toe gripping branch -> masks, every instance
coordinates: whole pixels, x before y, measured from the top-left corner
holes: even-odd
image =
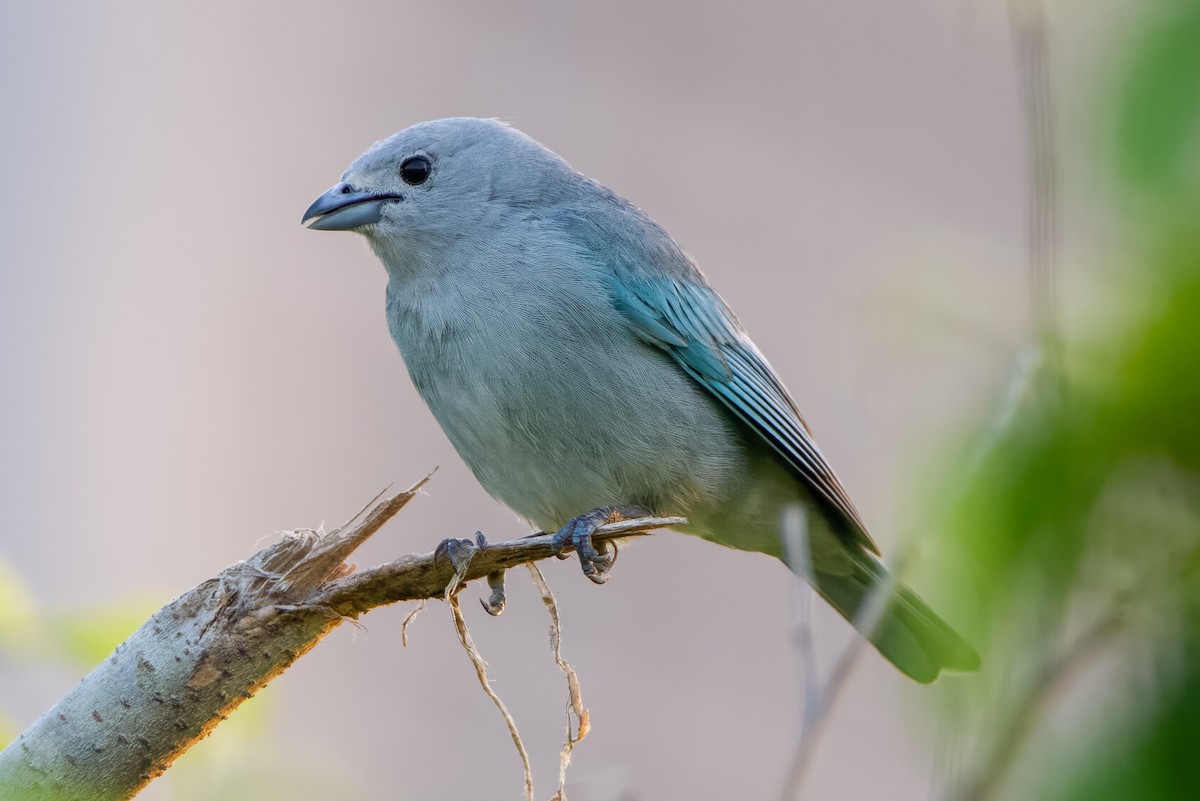
[[[615,545],[607,542],[602,544],[603,552],[597,551],[592,542],[592,536],[597,529],[606,524],[648,515],[647,510],[634,506],[608,506],[595,509],[572,519],[554,534],[553,547],[555,555],[562,560],[568,556],[564,551],[569,543],[578,556],[584,575],[597,584],[604,584],[608,579],[618,553]]]
[[[441,541],[435,551],[435,556],[445,555],[456,573],[465,571],[467,563],[479,552],[487,548],[488,544],[484,533],[476,531],[474,540],[459,538],[451,538]],[[488,600],[480,599],[481,606],[492,616],[497,616],[502,613],[506,605],[504,570],[497,570],[487,575],[487,582],[492,591]]]
[[[618,553],[616,544],[604,541],[599,552],[592,543],[592,535],[601,527],[607,524],[649,516],[649,511],[637,506],[609,506],[595,509],[572,519],[552,536],[552,552],[560,559],[568,558],[568,547],[578,555],[583,572],[593,583],[600,584],[607,582]],[[474,540],[455,538],[444,540],[437,547],[434,555],[445,555],[457,573],[465,572],[466,566],[476,553],[489,547],[484,534],[477,531]],[[480,599],[481,606],[492,616],[500,616],[506,605],[505,570],[497,570],[487,575],[487,581],[492,593],[487,600]]]
[[[491,594],[488,600],[479,599],[482,607],[490,616],[499,616],[504,610],[506,605],[505,582],[505,570],[497,570],[488,574],[486,580],[491,590]],[[475,535],[475,544],[479,550],[484,550],[489,546],[482,531],[477,531]]]

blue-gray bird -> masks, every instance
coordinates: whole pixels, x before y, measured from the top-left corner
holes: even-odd
[[[490,119],[458,118],[419,123],[373,145],[302,216],[312,229],[361,232],[388,271],[386,319],[414,383],[456,449],[488,492],[578,555],[587,576],[602,583],[613,555],[596,552],[589,535],[608,519],[649,514],[687,517],[685,531],[725,545],[784,557],[781,516],[795,503],[807,508],[810,577],[815,589],[849,621],[877,618],[867,637],[884,656],[915,681],[932,682],[942,670],[971,671],[979,665],[975,651],[907,587],[889,578],[864,522],[816,444],[789,392],[730,310],[682,248],[643,212],[516,129]],[[891,593],[882,615],[860,615],[874,587]]]

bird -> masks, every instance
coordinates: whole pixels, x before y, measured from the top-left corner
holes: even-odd
[[[588,578],[605,582],[616,552],[593,547],[590,535],[607,521],[649,515],[686,517],[679,530],[731,547],[786,559],[783,520],[789,509],[802,509],[807,526],[804,578],[897,669],[920,683],[933,682],[943,671],[970,672],[979,667],[977,652],[905,584],[891,577],[861,516],[817,445],[793,398],[739,321],[684,249],[643,211],[514,127],[493,119],[462,117],[419,122],[372,145],[302,215],[310,229],[361,233],[387,271],[386,321],[413,383],[454,447],[488,493],[533,525],[554,533],[556,552],[574,550]]]

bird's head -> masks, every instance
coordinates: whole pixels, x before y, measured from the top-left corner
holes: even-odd
[[[419,123],[373,145],[346,170],[341,181],[316,199],[302,217],[315,230],[354,231],[365,235],[385,263],[408,260],[424,252],[434,256],[451,241],[486,233],[488,222],[509,208],[534,208],[552,202],[571,181],[562,177],[575,175],[561,159],[529,137],[495,119],[452,118]]]

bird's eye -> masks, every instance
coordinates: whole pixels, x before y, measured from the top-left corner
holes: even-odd
[[[424,182],[428,178],[431,169],[431,165],[428,159],[422,156],[415,156],[405,160],[401,165],[399,171],[400,177],[407,183],[411,185],[418,185]]]

